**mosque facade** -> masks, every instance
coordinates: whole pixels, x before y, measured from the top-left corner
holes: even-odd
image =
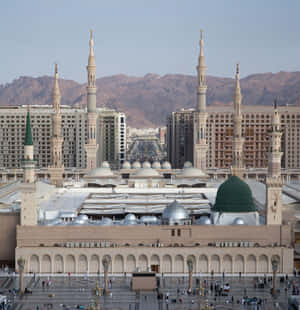
[[[289,274],[293,272],[294,264],[294,251],[291,223],[282,220],[282,187],[279,161],[282,155],[279,141],[281,133],[276,104],[273,111],[272,126],[269,132],[270,137],[268,178],[264,189],[267,200],[263,208],[259,208],[253,197],[255,194],[243,178],[245,166],[241,152],[243,141],[240,122],[240,97],[237,67],[235,98],[235,128],[232,170],[229,178],[220,184],[210,178],[206,173],[205,157],[207,150],[207,142],[204,124],[207,116],[205,108],[205,67],[202,48],[203,44],[201,33],[199,64],[198,68],[199,78],[197,117],[194,124],[198,137],[194,142],[196,159],[193,164],[187,161],[182,169],[174,170],[169,162],[137,163],[124,162],[122,168],[116,171],[112,170],[108,162],[102,160],[100,168],[96,163],[99,147],[95,139],[97,134],[94,121],[95,111],[95,73],[92,35],[90,41],[90,55],[87,69],[89,78],[88,91],[88,125],[89,136],[86,148],[88,167],[86,175],[75,182],[64,182],[62,175],[63,167],[59,159],[61,146],[59,131],[53,131],[53,145],[57,151],[53,155],[52,167],[56,169],[54,182],[36,181],[35,174],[34,148],[29,111],[27,113],[26,133],[25,137],[24,180],[21,184],[21,199],[20,203],[21,221],[17,227],[15,261],[21,258],[25,259],[25,272],[30,273],[57,274],[61,273],[96,274],[103,271],[102,258],[109,257],[110,272],[114,274],[131,273],[137,271],[153,271],[168,274],[187,274],[187,260],[192,259],[195,273],[216,274],[220,273],[253,275],[272,273],[272,261],[277,260],[279,267],[278,273]],[[57,89],[53,96],[53,102],[58,102]],[[56,115],[58,125],[60,117]]]

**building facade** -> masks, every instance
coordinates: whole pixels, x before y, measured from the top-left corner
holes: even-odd
[[[24,150],[23,146],[25,133],[27,106],[4,107],[0,107],[0,146],[2,151],[0,153],[0,167],[9,168],[17,168],[21,167],[21,160],[24,156]],[[63,140],[62,151],[63,167],[67,167],[86,168],[86,157],[85,146],[87,139],[87,112],[83,109],[78,109],[66,106],[61,106],[61,132]],[[110,162],[113,167],[120,164],[126,156],[126,117],[124,113],[117,112],[114,110],[102,108],[97,108],[97,125],[99,134],[97,138],[99,146],[99,167],[102,159]],[[48,105],[40,105],[38,106],[31,106],[31,123],[34,147],[34,157],[37,162],[36,166],[40,168],[51,166],[51,138],[53,130],[53,125],[52,116],[55,112],[52,106]]]
[[[246,168],[266,168],[268,164],[268,160],[267,153],[269,145],[269,141],[268,130],[271,126],[273,111],[273,106],[256,106],[244,105],[242,108],[242,135],[244,139],[243,152],[244,150],[244,164]],[[229,168],[232,163],[234,127],[234,110],[232,106],[207,106],[208,117],[206,126],[207,130],[207,135],[208,151],[206,160],[208,168]],[[193,139],[194,131],[193,129],[194,109],[183,110],[171,113],[167,120],[167,147],[168,159],[174,168],[182,168],[185,161],[189,161],[193,162]],[[280,118],[280,124],[283,131],[281,139],[281,149],[283,153],[281,163],[281,167],[287,169],[296,169],[300,167],[300,106],[279,106],[278,111]]]

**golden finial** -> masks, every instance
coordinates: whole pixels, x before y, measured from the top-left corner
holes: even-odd
[[[90,29],[90,37],[92,40],[93,36],[93,31],[94,30]]]
[[[236,74],[239,74],[239,63],[237,63],[236,66]]]
[[[201,35],[200,39],[203,40],[203,31],[204,30],[200,29],[200,33]]]
[[[58,66],[56,62],[55,64],[55,74],[59,73],[58,72]]]

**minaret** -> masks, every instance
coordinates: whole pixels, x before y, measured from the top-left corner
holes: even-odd
[[[32,135],[30,116],[30,112],[29,107],[27,112],[26,127],[26,131],[24,145],[24,157],[23,161],[24,175],[24,179],[20,186],[21,196],[21,219],[20,221],[22,226],[26,225],[32,226],[37,224],[37,218],[36,197],[35,170],[34,151]]]
[[[91,29],[90,34],[90,40],[89,42],[90,50],[87,69],[88,75],[87,98],[87,120],[88,140],[85,146],[87,157],[87,164],[86,164],[88,171],[97,167],[97,153],[98,149],[97,140],[97,122],[96,99],[96,69],[94,53],[93,47],[94,45],[93,36],[93,32]]]
[[[51,145],[51,165],[49,169],[51,183],[59,187],[63,186],[63,173],[64,169],[62,157],[62,150],[63,138],[61,134],[61,119],[60,106],[61,96],[59,88],[58,79],[58,68],[56,63],[55,67],[55,71],[54,84],[52,96],[52,100],[54,113],[52,115],[52,126],[53,132],[52,130]]]
[[[282,191],[281,168],[281,158],[283,153],[281,151],[281,140],[282,132],[280,124],[280,119],[277,107],[277,104],[275,100],[274,107],[274,111],[272,120],[272,124],[270,130],[268,131],[270,140],[268,158],[268,175],[266,181],[267,210],[266,215],[266,225],[282,225]]]
[[[238,176],[239,178],[243,178],[244,173],[243,152],[244,139],[242,136],[242,123],[241,102],[242,98],[240,86],[239,75],[239,64],[237,64],[236,69],[236,79],[234,97],[234,105],[233,126],[234,128],[232,146],[232,164],[231,171],[232,175]]]
[[[194,167],[202,169],[204,172],[206,169],[206,156],[208,148],[206,137],[206,125],[207,121],[206,102],[206,93],[207,89],[206,80],[206,67],[204,58],[203,47],[203,32],[201,29],[200,49],[200,53],[198,61],[197,72],[198,77],[197,96],[197,105],[196,109],[194,113],[194,144],[193,163]]]

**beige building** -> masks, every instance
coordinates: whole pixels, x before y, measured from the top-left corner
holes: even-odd
[[[269,141],[267,132],[271,125],[273,111],[273,107],[269,106],[256,106],[242,105],[242,131],[244,139],[244,162],[246,168],[263,168],[267,167],[267,153]],[[234,111],[232,106],[208,106],[207,109],[208,116],[207,121],[207,140],[208,144],[207,163],[207,168],[230,168],[232,161],[232,151],[233,123]],[[193,162],[193,119],[194,115],[192,109],[176,111],[168,117],[167,126],[167,145],[168,159],[174,168],[182,168],[185,161],[189,161]],[[283,155],[281,164],[282,168],[291,169],[300,169],[300,106],[279,106],[278,109],[280,117],[280,122],[283,132],[281,140]]]
[[[7,168],[16,168],[21,167],[21,160],[24,156],[24,150],[23,145],[24,141],[27,106],[7,107],[2,106],[0,109],[0,145],[2,151],[0,153],[0,167]],[[63,140],[62,151],[63,163],[64,167],[86,168],[86,158],[85,145],[87,137],[87,112],[82,109],[78,109],[66,106],[61,106],[61,131]],[[97,127],[99,131],[98,141],[100,154],[98,166],[100,166],[100,160],[107,160],[113,165],[118,165],[120,160],[121,164],[126,156],[126,117],[124,113],[118,112],[111,109],[101,108],[97,108]],[[37,168],[47,167],[51,165],[51,138],[53,130],[52,116],[55,112],[52,106],[44,105],[38,106],[31,106],[31,123],[33,136],[34,150],[34,157],[37,161]]]

